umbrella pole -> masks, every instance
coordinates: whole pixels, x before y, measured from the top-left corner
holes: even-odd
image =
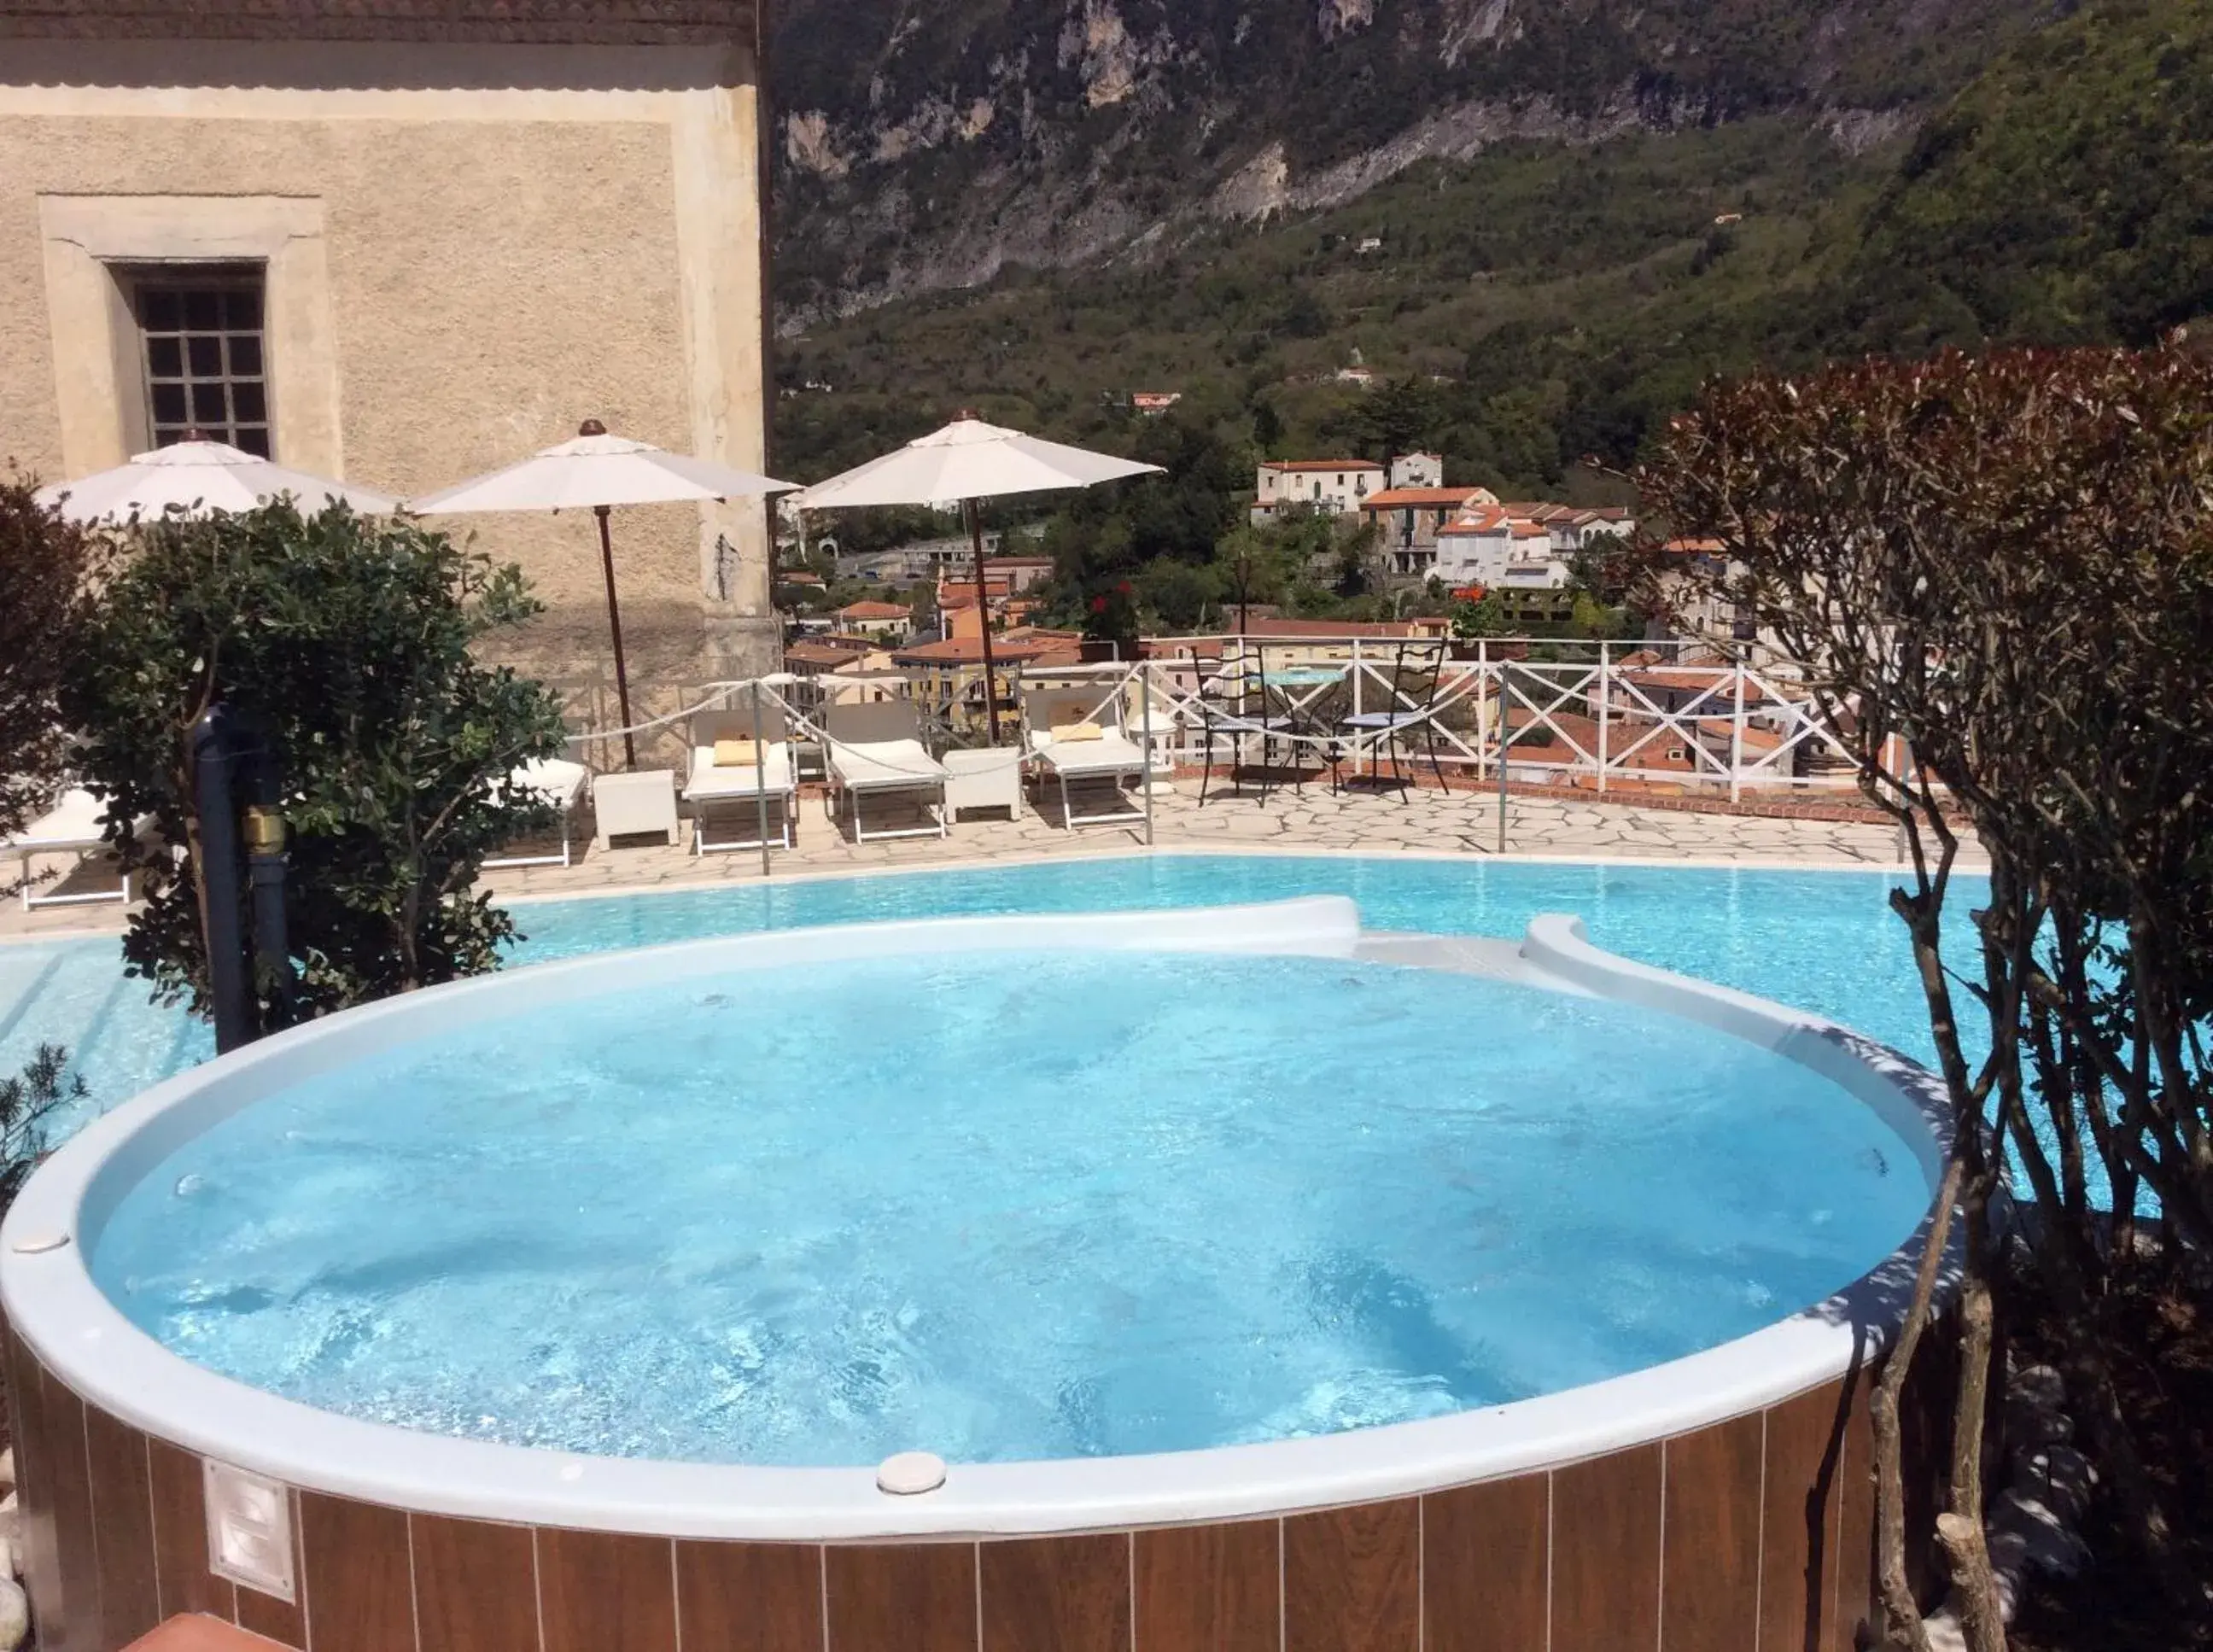
[[[984,542],[978,501],[972,497],[962,501],[971,534],[972,558],[978,598],[985,692],[990,744],[995,747],[999,744],[999,729],[995,687],[995,668],[991,643]]]
[[[610,536],[610,507],[594,506],[601,552],[616,675],[620,718],[622,723],[627,769],[636,771],[637,764],[623,642]]]

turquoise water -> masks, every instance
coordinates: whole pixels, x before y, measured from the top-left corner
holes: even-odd
[[[94,1248],[94,1275],[132,1320],[182,1354],[257,1386],[350,1415],[468,1437],[601,1454],[768,1464],[858,1466],[911,1448],[976,1462],[1181,1449],[1338,1431],[1522,1399],[1637,1369],[1745,1334],[1824,1297],[1869,1269],[1912,1230],[1929,1194],[1909,1147],[1865,1107],[1789,1062],[1665,1016],[1466,977],[1338,960],[1040,954],[853,961],[749,972],[515,1013],[399,1046],[261,1100],[184,1147],[126,1196]],[[597,928],[617,915],[571,908],[562,919]]]
[[[1547,911],[1581,913],[1599,945],[1644,961],[1704,977],[1835,1018],[1924,1059],[1930,1052],[1925,1016],[1902,926],[1887,907],[1887,875],[1494,863],[1484,861],[1162,856],[704,889],[669,894],[527,904],[515,909],[527,938],[515,952],[518,962],[762,929],[966,913],[1130,909],[1265,900],[1323,892],[1352,895],[1368,927],[1518,937],[1531,916]],[[70,1046],[97,1106],[110,1106],[211,1054],[211,1036],[180,1013],[149,1005],[143,984],[125,979],[113,942],[0,945],[0,1071],[15,1071],[41,1039]],[[1980,889],[1966,879],[1955,893],[1966,910]]]

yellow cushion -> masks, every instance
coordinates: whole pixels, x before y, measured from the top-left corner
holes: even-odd
[[[712,765],[718,767],[755,767],[759,759],[757,743],[751,739],[723,739],[716,741],[713,751]]]
[[[1086,721],[1054,726],[1052,731],[1053,740],[1057,742],[1098,741],[1103,739],[1103,728],[1095,722]]]

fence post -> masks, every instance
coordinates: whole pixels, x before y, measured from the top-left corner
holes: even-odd
[[[1477,777],[1479,783],[1490,776],[1488,747],[1482,725],[1485,718],[1491,675],[1487,638],[1478,638],[1477,668],[1478,688],[1477,695]]]
[[[1149,849],[1154,843],[1153,741],[1149,672],[1149,662],[1141,656],[1137,665],[1137,676],[1141,696],[1141,745],[1143,758],[1142,783],[1144,796],[1144,844]]]
[[[751,690],[753,742],[756,754],[757,804],[757,827],[764,878],[771,875],[771,863],[767,826],[767,802],[765,787],[765,733],[763,719],[760,680],[754,679]]]
[[[1609,745],[1611,686],[1610,643],[1601,639],[1598,670],[1599,703],[1597,725],[1598,793],[1602,796],[1606,793]]]
[[[1729,769],[1730,800],[1733,803],[1741,799],[1741,768],[1745,708],[1745,665],[1741,653],[1735,661]]]
[[[1508,755],[1511,735],[1510,704],[1510,663],[1502,663],[1498,683],[1498,750],[1497,761],[1498,820],[1497,833],[1497,852],[1503,856],[1507,851],[1509,770]]]
[[[1364,656],[1360,638],[1356,636],[1352,640],[1352,695],[1351,708],[1355,730],[1359,730],[1361,726],[1356,720],[1363,712]],[[1373,759],[1374,747],[1369,746],[1368,774],[1371,778],[1374,775]]]

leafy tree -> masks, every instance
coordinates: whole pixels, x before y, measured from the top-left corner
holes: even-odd
[[[1387,465],[1394,458],[1435,444],[1441,419],[1438,401],[1429,385],[1413,379],[1393,378],[1371,389],[1326,425],[1326,433],[1356,447],[1360,455]]]
[[[58,696],[68,674],[69,643],[85,610],[97,542],[87,531],[35,500],[30,481],[19,478],[0,480],[0,834],[15,831],[51,802],[67,767],[68,748]]]
[[[89,1094],[82,1078],[67,1073],[68,1051],[58,1045],[40,1044],[21,1075],[0,1078],[0,1216],[7,1212],[25,1180],[46,1155],[49,1137],[48,1125],[53,1113],[85,1098]]]
[[[1253,442],[1261,457],[1281,457],[1277,451],[1285,434],[1283,423],[1272,401],[1264,398],[1255,399],[1253,411]]]
[[[1720,539],[1727,553],[1674,571],[1698,596],[1734,603],[1801,664],[1808,689],[1856,766],[1862,793],[1898,822],[1911,855],[1910,879],[1892,902],[1911,935],[1954,1133],[1912,1306],[1869,1399],[1878,1455],[1878,1555],[1891,1644],[1928,1645],[1906,1579],[1898,1401],[1922,1340],[1938,1259],[1955,1222],[1964,1229],[1958,1379],[1947,1508],[1936,1522],[1975,1652],[2002,1652],[2006,1634],[1983,1533],[1981,1451],[2009,1252],[1992,1204],[2009,1154],[2035,1218],[2011,1229],[2057,1310],[2047,1326],[2119,1519],[2174,1600],[2204,1629],[2210,1602],[2173,1522],[2180,1503],[2163,1497],[2119,1378],[2125,1367],[2152,1368],[2131,1392],[2165,1392],[2152,1352],[2119,1315],[2133,1287],[2149,1279],[2187,1316],[2210,1310],[2200,1260],[2213,1246],[2213,363],[2171,348],[2149,353],[2025,351],[1834,368],[1796,381],[1766,377],[1711,388],[1638,476],[1649,504],[1679,533]],[[1990,856],[1990,899],[1967,917],[1964,960],[1945,948],[1962,816]],[[2157,1193],[2161,1232],[2143,1230],[2138,1189]],[[2111,1220],[2094,1209],[2089,1166],[2110,1189]],[[1666,553],[1643,546],[1655,581]]]
[[[151,523],[116,570],[88,625],[61,704],[83,739],[82,765],[109,797],[108,837],[147,892],[124,942],[128,966],[167,997],[209,1013],[190,736],[198,717],[219,700],[256,724],[277,753],[290,829],[290,930],[301,968],[301,1009],[314,1014],[491,968],[515,929],[507,913],[472,889],[486,854],[519,834],[552,823],[551,809],[508,782],[521,760],[559,754],[564,743],[558,704],[543,686],[477,659],[474,646],[538,611],[515,567],[496,567],[411,520],[368,520],[336,509],[308,519],[283,502],[251,513]],[[126,823],[150,814],[161,842],[140,844]]]
[[[1172,630],[1190,631],[1220,615],[1225,605],[1225,588],[1228,584],[1222,564],[1214,562],[1203,566],[1163,558],[1149,564],[1138,575],[1134,584],[1143,607],[1162,625]]]

